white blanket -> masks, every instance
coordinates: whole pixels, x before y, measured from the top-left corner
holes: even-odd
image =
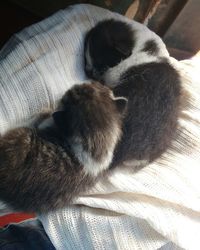
[[[200,245],[200,187],[199,183],[200,169],[200,83],[198,69],[186,63],[179,63],[172,59],[172,63],[179,69],[182,76],[184,89],[192,95],[190,110],[184,110],[180,119],[181,138],[174,142],[174,146],[179,150],[169,150],[160,160],[136,173],[129,169],[115,171],[108,179],[102,180],[87,194],[77,199],[73,205],[62,210],[46,215],[39,215],[46,232],[57,249],[110,249],[199,249]],[[4,133],[8,129],[27,120],[30,116],[44,108],[54,107],[57,102],[64,92],[76,83],[81,83],[87,80],[83,68],[83,44],[85,32],[89,30],[97,21],[107,18],[119,18],[131,23],[137,31],[138,42],[147,37],[156,37],[162,48],[162,56],[169,57],[166,49],[159,38],[142,25],[128,20],[121,16],[91,5],[78,5],[60,11],[51,17],[16,34],[6,45],[0,53],[0,132]]]

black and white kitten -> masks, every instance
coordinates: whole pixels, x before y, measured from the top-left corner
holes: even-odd
[[[115,151],[114,158],[111,167],[114,167],[125,162],[131,161],[131,164],[135,165],[148,163],[159,157],[169,146],[176,131],[178,118],[180,107],[181,83],[178,71],[169,63],[169,57],[165,47],[160,38],[152,32],[133,28],[129,23],[111,19],[100,22],[86,34],[85,45],[85,67],[86,73],[89,77],[100,81],[112,88],[116,95],[125,96],[128,100],[128,109],[123,126],[123,136]]]
[[[36,120],[33,128],[23,127],[13,129],[6,134],[0,137],[0,199],[16,210],[41,213],[51,211],[63,207],[73,201],[75,197],[95,184],[96,180],[108,169],[113,157],[113,152],[121,136],[121,130],[123,115],[127,101],[125,98],[115,97],[110,89],[100,84],[95,83],[75,86],[64,95],[57,111],[52,114],[42,114]]]

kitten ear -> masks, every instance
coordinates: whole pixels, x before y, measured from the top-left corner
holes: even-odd
[[[132,48],[131,48],[128,46],[127,45],[125,41],[118,40],[114,40],[116,41],[113,41],[113,45],[115,49],[116,50],[126,57],[130,56],[131,54]]]
[[[52,116],[54,121],[56,125],[65,136],[71,136],[79,129],[81,120],[77,118],[80,117],[80,114],[77,114],[77,110],[76,110],[71,106],[72,107],[67,107],[67,109],[62,111],[58,111],[54,112]]]
[[[63,111],[57,111],[52,114],[54,122],[55,122],[56,126],[62,129],[64,129],[66,124],[65,123],[66,118],[65,116],[65,112]]]
[[[122,113],[124,113],[125,112],[127,107],[128,99],[124,97],[115,97],[115,99],[114,99],[116,103],[118,110]]]
[[[132,49],[132,44],[129,44],[129,40],[128,42],[122,37],[123,38],[119,38],[119,35],[114,33],[114,34],[111,35],[109,32],[106,37],[106,39],[109,45],[114,49],[125,57],[127,57],[131,55]]]

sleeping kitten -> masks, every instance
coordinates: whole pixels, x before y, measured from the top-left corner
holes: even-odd
[[[94,184],[99,176],[107,170],[112,160],[114,150],[121,136],[121,127],[123,116],[127,101],[125,98],[118,97],[114,97],[111,90],[104,86],[96,83],[77,86],[66,92],[56,112],[52,114],[45,114],[39,117],[35,124],[35,128],[22,127],[11,130],[5,135],[0,138],[0,199],[15,209],[24,211],[41,213],[60,208],[70,203],[77,195],[86,190]]]
[[[168,54],[160,38],[146,28],[134,30],[130,24],[121,21],[113,20],[106,20],[99,23],[87,33],[85,41],[85,69],[88,76],[94,79],[101,81],[106,85],[112,88],[115,95],[124,96],[128,99],[128,108],[123,125],[123,136],[115,151],[113,161],[110,167],[115,167],[125,162],[129,162],[133,165],[147,164],[160,156],[169,146],[174,135],[175,135],[180,107],[180,101],[181,83],[178,72],[168,61]]]

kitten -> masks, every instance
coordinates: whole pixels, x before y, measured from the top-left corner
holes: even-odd
[[[58,111],[51,114],[40,115],[38,120],[35,123],[35,128],[24,127],[13,129],[0,138],[0,198],[14,209],[24,211],[41,213],[46,212],[63,207],[73,201],[75,197],[93,185],[99,176],[107,170],[112,160],[114,150],[121,136],[121,130],[123,115],[126,106],[127,100],[121,97],[114,97],[110,89],[97,83],[75,86],[64,95],[58,107]]]
[[[136,166],[141,163],[147,164],[160,156],[169,146],[175,134],[177,126],[177,121],[180,109],[181,83],[178,71],[168,62],[168,54],[160,38],[148,29],[140,31],[140,29],[134,30],[130,24],[120,21],[111,19],[100,22],[87,33],[85,40],[85,70],[87,75],[91,78],[101,81],[106,85],[113,88],[113,92],[117,95],[126,97],[128,100],[128,106],[125,119],[123,125],[123,136],[115,151],[111,167],[115,167],[125,162],[131,161],[131,164]]]

